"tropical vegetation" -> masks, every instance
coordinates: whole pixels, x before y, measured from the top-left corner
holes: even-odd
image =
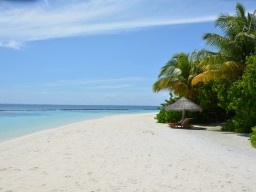
[[[224,122],[223,131],[231,131],[245,133],[251,133],[250,136],[253,146],[255,146],[256,135],[255,125],[256,127],[256,32],[256,10],[252,13],[246,13],[245,8],[239,2],[236,6],[236,13],[232,15],[221,14],[215,22],[216,27],[220,28],[223,35],[212,33],[203,34],[203,38],[212,50],[201,50],[190,53],[177,53],[161,68],[158,79],[153,86],[153,90],[156,92],[164,90],[168,90],[176,96],[180,97],[184,96],[202,106],[204,113],[192,114],[195,121],[199,122]],[[177,112],[167,112],[162,108],[156,118],[160,122],[167,122],[179,117]],[[174,102],[173,95],[171,94],[170,100],[165,101],[164,105]]]
[[[252,131],[254,132],[250,133],[250,138],[252,146],[256,148],[256,126],[252,128]]]

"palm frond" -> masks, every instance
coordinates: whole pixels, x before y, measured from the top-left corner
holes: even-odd
[[[228,45],[229,43],[228,39],[224,37],[223,37],[220,35],[212,33],[206,33],[205,35],[204,33],[203,39],[206,40],[206,44],[213,46],[219,49],[223,48],[223,47]]]
[[[173,87],[172,91],[176,94],[180,96],[186,96],[187,90],[188,87],[187,87],[186,83],[179,81],[177,81],[173,86]]]
[[[219,53],[213,53],[205,51],[204,51],[200,54],[204,54],[203,55],[200,59],[198,66],[201,70],[202,72],[212,70],[218,69],[221,65],[223,62],[227,60],[225,56],[224,56]]]
[[[153,90],[154,92],[158,92],[162,90],[166,90],[170,89],[171,84],[170,83],[171,79],[170,81],[170,78],[161,78],[157,80],[153,85]]]
[[[216,78],[220,77],[220,75],[218,71],[216,70],[208,70],[210,71],[206,71],[194,77],[191,82],[191,85],[194,86],[199,85],[197,84],[201,83],[211,80],[218,79]]]
[[[220,28],[224,33],[225,37],[233,38],[235,36],[236,32],[239,27],[239,25],[236,18],[234,16],[224,15],[226,14],[221,14],[218,18],[215,23],[215,26]]]
[[[220,67],[219,71],[222,76],[222,78],[226,79],[231,78],[237,78],[241,76],[242,76],[243,73],[245,69],[245,65],[243,63],[234,61],[226,61],[228,62],[224,62],[222,66]]]
[[[168,61],[165,66],[162,67],[158,77],[166,76],[172,73],[175,68],[177,64],[177,61],[173,59],[172,59]]]
[[[236,15],[237,17],[242,19],[243,22],[247,22],[247,19],[245,15],[245,10],[244,6],[240,3],[237,3],[236,8]]]
[[[155,82],[153,86],[153,90],[156,92],[163,90],[169,90],[173,92],[177,95],[179,95],[188,96],[187,93],[192,93],[192,89],[193,89],[190,85],[191,79],[200,72],[203,72],[194,64],[195,60],[192,58],[194,57],[189,54],[183,53],[178,53],[173,56],[171,60],[167,62],[165,66],[162,67],[157,81]]]

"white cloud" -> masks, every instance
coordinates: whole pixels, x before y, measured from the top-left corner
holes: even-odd
[[[4,42],[0,42],[0,47],[6,47],[15,49],[19,49],[24,45],[22,44],[24,43],[13,40],[9,40],[11,41]]]
[[[213,0],[210,3],[204,0],[182,0],[178,1],[174,0],[132,0],[128,1],[120,0],[61,0],[53,0],[49,2],[48,0],[43,0],[27,5],[23,4],[7,3],[9,1],[3,1],[0,10],[0,46],[5,47],[9,47],[18,49],[22,46],[24,42],[81,35],[87,35],[103,33],[115,31],[120,31],[134,28],[185,23],[196,23],[200,22],[213,21],[221,11],[226,12],[230,12],[234,10],[235,1],[225,1]],[[255,7],[256,3],[248,0],[247,4]]]

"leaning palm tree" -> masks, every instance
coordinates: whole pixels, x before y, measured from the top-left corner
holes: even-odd
[[[222,14],[216,21],[215,25],[221,29],[224,35],[224,36],[212,33],[206,33],[203,37],[207,44],[219,50],[217,53],[208,52],[205,58],[201,60],[202,66],[207,65],[211,65],[211,68],[193,79],[192,84],[195,85],[203,81],[216,78],[226,78],[230,79],[230,75],[235,79],[241,77],[243,73],[246,66],[245,65],[246,57],[255,51],[256,43],[256,22],[255,11],[246,15],[245,10],[242,4],[238,3],[236,7],[236,14],[233,16]],[[210,59],[211,62],[207,63]]]
[[[195,64],[196,62],[196,55],[194,54],[179,53],[174,55],[171,60],[168,61],[165,66],[162,67],[157,81],[155,82],[153,86],[153,90],[156,92],[163,90],[167,90],[171,91],[176,95],[183,96],[193,100],[193,88],[191,85],[191,81],[194,77],[196,75],[202,72],[199,68],[197,68]]]

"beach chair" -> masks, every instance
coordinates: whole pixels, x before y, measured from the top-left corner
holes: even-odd
[[[189,124],[188,123],[189,121],[193,119],[194,118],[186,118],[176,123],[168,123],[168,125],[172,128],[191,128],[193,127]]]

